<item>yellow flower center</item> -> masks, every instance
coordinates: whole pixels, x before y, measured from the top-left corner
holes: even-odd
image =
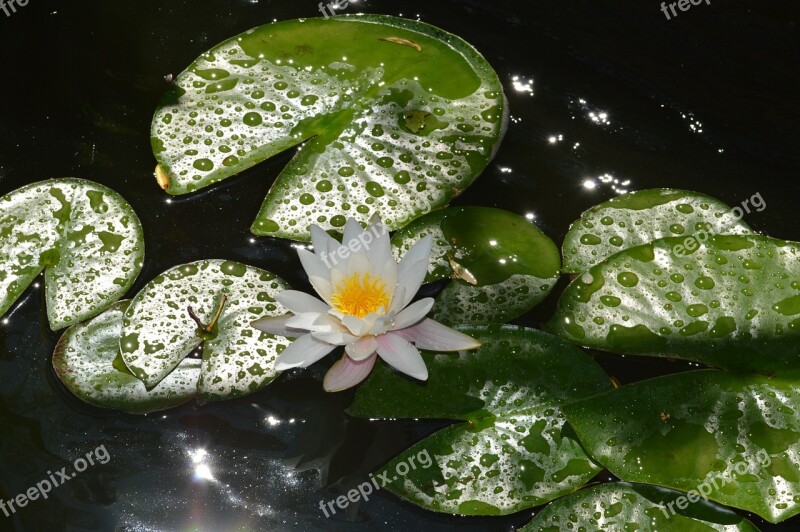
[[[331,297],[332,308],[340,312],[361,318],[378,310],[382,307],[387,307],[390,303],[385,284],[380,278],[364,273],[363,275],[355,274],[345,279],[336,287],[336,291]]]

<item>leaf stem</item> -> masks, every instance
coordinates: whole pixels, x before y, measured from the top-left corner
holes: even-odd
[[[222,295],[218,306],[212,321],[207,325],[198,317],[191,306],[186,307],[189,315],[203,333],[212,333],[214,330],[221,315],[228,298],[227,295]]]
[[[220,301],[219,305],[215,314],[212,320],[205,330],[210,333],[214,330],[223,310],[228,298],[226,295],[222,295]]]

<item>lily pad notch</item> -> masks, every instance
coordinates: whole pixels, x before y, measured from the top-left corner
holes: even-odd
[[[422,22],[386,16],[360,15],[322,19],[291,20],[260,26],[213,47],[179,75],[154,114],[151,133],[159,183],[169,194],[186,194],[217,183],[292,147],[302,146],[273,184],[251,229],[255,234],[308,241],[310,224],[341,232],[347,217],[354,217],[363,225],[377,212],[390,230],[396,230],[421,215],[442,206],[470,185],[492,159],[508,124],[508,110],[502,84],[490,65],[473,47],[458,37]]]

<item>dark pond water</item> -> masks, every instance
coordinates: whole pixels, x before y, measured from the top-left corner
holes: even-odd
[[[756,3],[732,0],[699,5],[667,22],[656,0],[622,2],[418,1],[363,0],[346,10],[411,16],[455,32],[474,44],[497,70],[508,92],[512,122],[496,160],[457,203],[498,206],[520,213],[533,213],[539,226],[558,243],[579,212],[622,191],[667,185],[703,191],[735,205],[760,191],[769,208],[746,219],[758,229],[779,237],[800,240],[800,217],[796,216],[800,187],[798,79],[798,8],[795,2]],[[102,444],[109,451],[110,462],[92,468],[9,518],[0,515],[0,530],[344,529],[504,530],[526,523],[532,511],[497,519],[461,519],[425,512],[385,492],[345,514],[324,520],[317,505],[354,485],[396,453],[441,426],[429,423],[368,423],[344,415],[353,394],[325,395],[320,382],[330,360],[308,371],[284,376],[267,390],[247,399],[201,408],[190,405],[145,419],[88,408],[67,395],[50,368],[50,355],[58,335],[48,331],[40,289],[31,288],[0,328],[0,498],[8,499]],[[133,293],[155,275],[175,264],[205,258],[233,259],[270,269],[302,288],[298,263],[288,243],[252,237],[247,230],[266,191],[289,156],[278,157],[207,193],[168,202],[153,181],[149,134],[150,116],[165,87],[163,76],[180,71],[201,52],[225,38],[270,20],[316,16],[316,0],[68,1],[32,0],[10,17],[0,14],[0,194],[44,178],[71,176],[93,179],[117,190],[130,201],[144,222],[148,257]],[[667,362],[598,356],[605,369],[624,383],[691,367]],[[534,325],[551,315],[554,297],[519,322]]]

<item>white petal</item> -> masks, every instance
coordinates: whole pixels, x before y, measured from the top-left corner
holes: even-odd
[[[367,336],[354,343],[345,346],[345,351],[353,360],[358,361],[364,360],[372,355],[376,352],[378,345],[376,338],[373,336]]]
[[[263,318],[251,322],[251,326],[259,330],[270,334],[287,337],[296,337],[304,332],[288,327],[287,321],[295,316],[289,314],[284,316]]]
[[[364,254],[360,253],[352,253],[349,258],[347,264],[347,276],[357,275],[361,277],[365,274],[375,275],[378,273],[373,269],[372,265]]]
[[[297,367],[306,367],[321,359],[333,350],[337,346],[315,339],[311,334],[307,334],[300,337],[289,345],[279,356],[275,363],[275,370],[282,371]]]
[[[406,268],[405,272],[399,272],[399,280],[397,288],[397,292],[403,292],[403,297],[396,296],[391,305],[391,312],[398,312],[407,306],[416,295],[427,273],[428,267],[428,260],[421,260]]]
[[[334,263],[331,259],[333,254],[340,245],[341,244],[320,227],[316,225],[311,225],[311,236],[315,254],[319,256],[322,259],[324,264],[326,262],[325,258],[327,257],[327,263],[332,265]]]
[[[347,333],[348,332],[334,331],[329,332],[312,332],[313,336],[321,341],[335,345],[343,346],[354,342],[358,340],[358,337]]]
[[[441,351],[455,351],[475,349],[481,345],[478,341],[467,335],[454,330],[432,319],[426,319],[421,322],[407,328],[393,331],[393,333],[401,336],[408,341],[414,343],[418,349]]]
[[[341,332],[343,329],[338,319],[326,313],[309,312],[297,314],[287,322],[287,326],[296,329],[301,329],[312,332]]]
[[[378,347],[377,351],[379,356],[389,364],[398,370],[410,376],[420,380],[427,380],[428,376],[428,372],[424,362],[418,350],[411,344],[401,337],[390,332],[377,337]]]
[[[430,311],[434,303],[434,298],[424,298],[410,305],[396,315],[393,328],[394,330],[406,328],[421,321]]]
[[[431,235],[427,235],[414,244],[403,257],[399,265],[399,276],[402,277],[404,270],[420,260],[425,260],[426,266],[429,261],[433,242]]]
[[[358,237],[362,234],[363,230],[360,224],[356,220],[355,218],[348,218],[346,222],[344,233],[342,241],[342,244],[349,247],[352,240],[358,241]]]
[[[306,249],[299,248],[297,251],[304,269],[309,277],[319,277],[325,279],[329,279],[329,269],[318,256]]]
[[[279,293],[276,297],[277,301],[294,313],[296,314],[310,312],[315,312],[326,313],[330,307],[322,301],[304,292],[293,290],[286,290]]]
[[[355,336],[363,336],[367,334],[373,326],[379,315],[375,313],[372,313],[362,318],[350,315],[346,315],[341,319],[341,323]]]
[[[390,295],[392,302],[395,299],[397,290],[397,264],[391,254],[381,267],[374,271],[378,272],[386,287],[386,288]]]
[[[333,289],[330,281],[325,278],[320,277],[316,276],[309,276],[309,282],[314,288],[323,300],[330,305],[331,297],[333,293]],[[336,270],[331,270],[332,273]]]
[[[378,355],[374,355],[364,360],[358,361],[354,361],[349,356],[345,355],[332,366],[324,378],[323,387],[326,392],[338,392],[352,387],[363,381],[371,373]]]
[[[375,271],[380,271],[384,264],[390,259],[394,265],[395,262],[391,252],[390,238],[389,233],[385,226],[381,221],[379,216],[375,215],[371,220],[364,237],[365,241],[369,242],[366,251],[367,257],[372,264]],[[371,242],[368,240],[372,238]]]

